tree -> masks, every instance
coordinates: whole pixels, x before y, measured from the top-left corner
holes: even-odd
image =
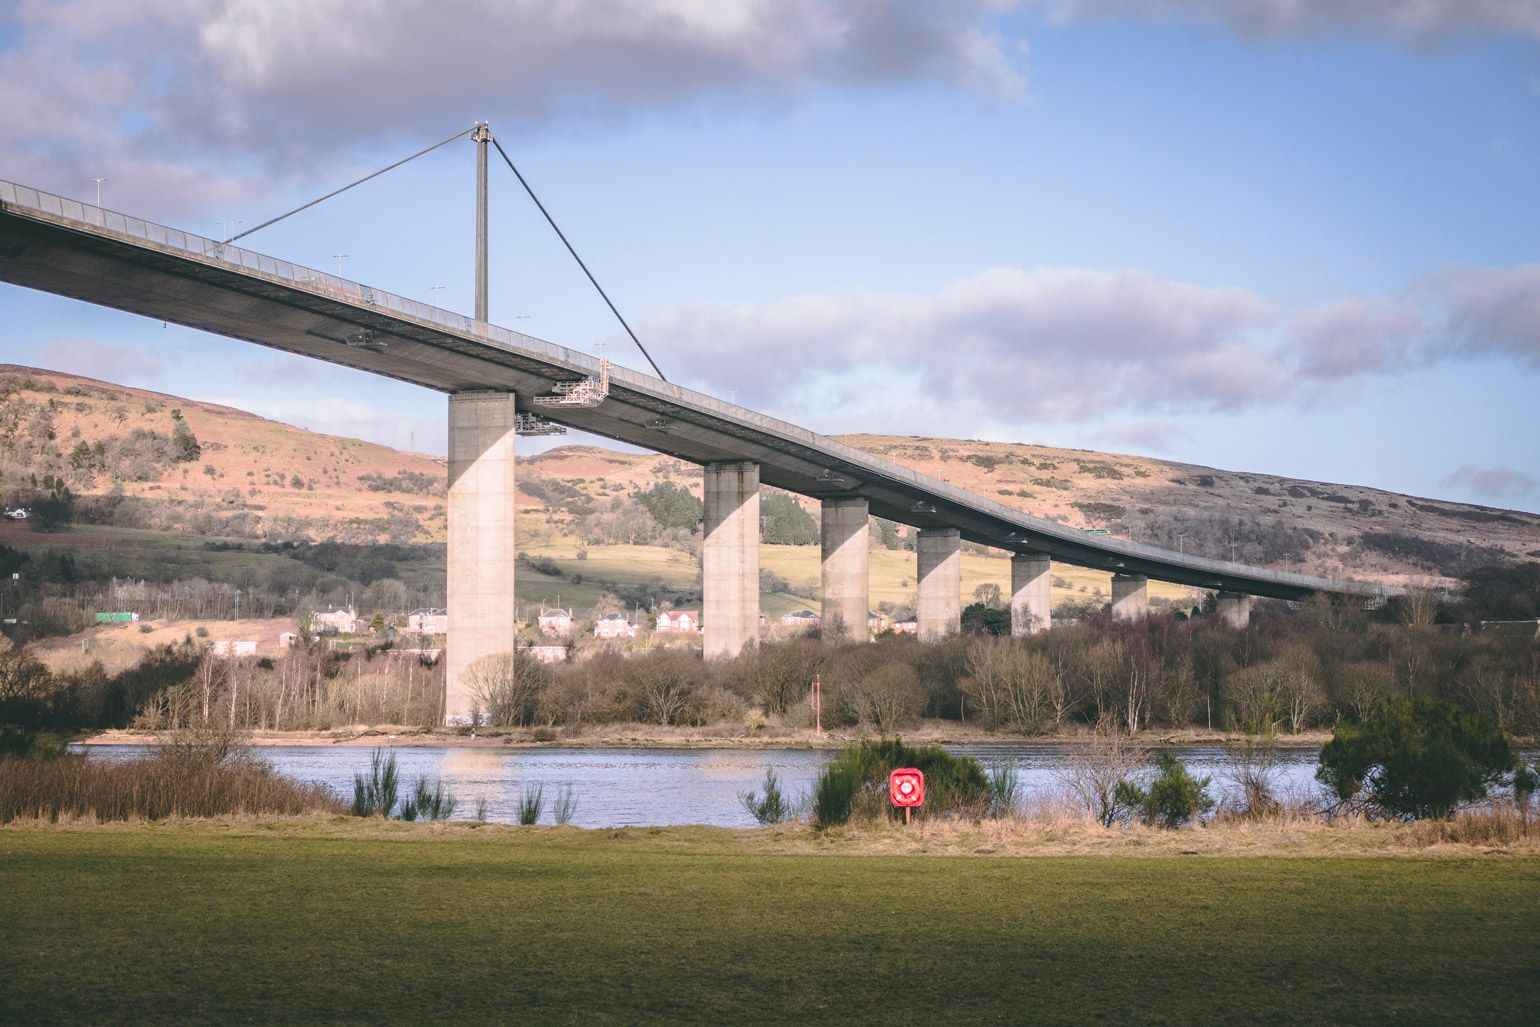
[[[991,607],[981,602],[976,602],[964,608],[961,613],[960,624],[962,633],[968,635],[1009,635],[1011,630],[1010,611]]]
[[[1528,562],[1520,564],[1482,566],[1462,576],[1467,615],[1471,620],[1518,620],[1540,617],[1540,562]]]
[[[1461,803],[1481,799],[1514,765],[1514,751],[1508,737],[1488,718],[1465,714],[1449,702],[1393,696],[1387,699],[1362,724],[1340,723],[1321,752],[1317,778],[1330,787],[1342,803],[1358,802],[1374,814],[1403,820],[1450,816]]]
[[[174,458],[177,462],[195,462],[201,458],[202,449],[179,409],[175,409],[170,412],[173,423],[172,439]]]
[[[636,494],[636,498],[660,525],[667,528],[693,532],[701,522],[704,514],[703,503],[686,489],[668,481],[663,481],[645,491]]]
[[[813,545],[819,542],[819,528],[813,518],[790,494],[779,491],[767,491],[761,497],[760,510],[762,541],[768,544],[797,545]]]

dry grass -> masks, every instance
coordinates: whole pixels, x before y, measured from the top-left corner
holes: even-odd
[[[146,758],[114,762],[85,756],[69,756],[52,760],[11,758],[0,759],[0,824],[21,820],[57,821],[80,818],[107,821],[231,815],[290,815],[345,812],[345,805],[325,786],[299,783],[278,775],[271,766],[237,751],[218,753],[171,745]]]

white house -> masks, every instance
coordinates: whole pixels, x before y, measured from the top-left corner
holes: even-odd
[[[892,624],[891,629],[895,634],[908,634],[912,635],[917,634],[918,630],[917,620],[913,619],[903,620]]]
[[[329,607],[325,610],[317,610],[312,613],[311,622],[311,630],[317,634],[339,633],[350,634],[357,632],[358,624],[356,610],[351,607],[343,608]]]
[[[446,610],[434,608],[423,608],[411,612],[407,619],[407,629],[414,632],[428,634],[445,634],[448,630],[448,619]]]
[[[700,629],[700,611],[682,610],[660,612],[657,618],[657,633],[698,633]]]
[[[543,608],[538,618],[538,626],[541,634],[550,637],[561,637],[571,633],[573,620],[571,611],[559,608],[547,609]]]
[[[809,609],[802,609],[785,614],[780,619],[781,625],[794,631],[810,631],[818,627],[821,622],[819,615]]]
[[[594,626],[594,637],[611,639],[615,638],[628,639],[636,637],[637,628],[629,622],[623,614],[617,613],[610,613],[598,619]]]

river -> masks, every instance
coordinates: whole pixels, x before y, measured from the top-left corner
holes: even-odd
[[[574,748],[502,749],[455,747],[405,747],[394,749],[404,793],[420,775],[441,780],[459,803],[453,819],[471,819],[483,799],[489,821],[517,824],[519,799],[526,789],[543,787],[546,808],[540,822],[549,823],[557,796],[568,787],[576,805],[571,824],[583,827],[699,824],[732,827],[755,826],[739,799],[740,792],[762,789],[766,768],[775,768],[786,794],[795,800],[809,792],[821,768],[836,754],[830,750],[788,749],[674,749]],[[326,784],[342,797],[351,799],[354,773],[368,773],[371,750],[357,747],[257,746],[253,751],[287,777]],[[1017,800],[1027,807],[1057,793],[1070,747],[1059,745],[948,746],[949,751],[975,756],[985,768],[1007,764],[1016,770],[1020,784]],[[1325,798],[1314,778],[1318,749],[1281,749],[1275,782],[1281,794],[1298,799]],[[1211,747],[1178,747],[1175,752],[1196,776],[1212,776],[1211,795],[1219,798],[1232,789],[1226,749]],[[131,758],[145,754],[145,746],[91,746],[95,758]]]

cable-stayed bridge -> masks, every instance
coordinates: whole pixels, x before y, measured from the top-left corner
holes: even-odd
[[[405,381],[449,395],[449,717],[467,713],[466,670],[475,660],[514,649],[514,435],[575,428],[700,464],[705,468],[704,617],[706,657],[732,656],[759,638],[758,489],[764,483],[816,498],[822,503],[824,625],[828,635],[867,637],[867,515],[881,516],[916,527],[920,634],[931,638],[957,630],[961,607],[959,541],[964,540],[1012,551],[1012,631],[1025,634],[1049,626],[1049,570],[1052,560],[1113,572],[1113,615],[1144,616],[1147,578],[1219,590],[1221,615],[1244,625],[1253,595],[1298,600],[1316,593],[1381,595],[1394,590],[1213,560],[1085,532],[1039,518],[781,420],[520,333],[256,252],[0,180],[0,281],[146,316]]]

